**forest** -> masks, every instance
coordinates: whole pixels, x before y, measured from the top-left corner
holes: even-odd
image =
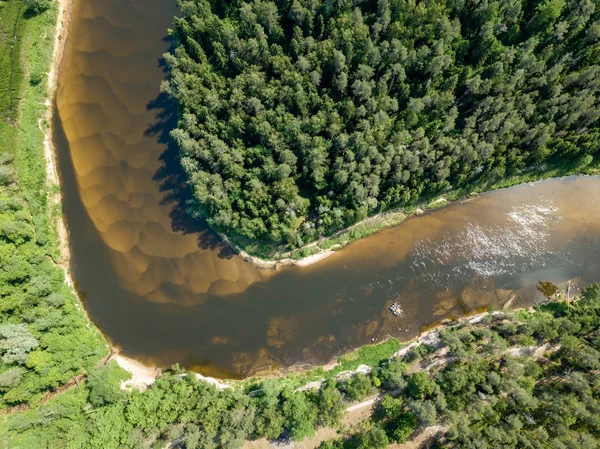
[[[600,9],[594,0],[369,0],[267,0],[237,1],[183,0],[173,28],[174,50],[165,56],[171,77],[161,87],[179,106],[180,121],[170,134],[178,146],[195,200],[189,207],[190,212],[207,218],[212,226],[239,240],[271,242],[286,248],[298,247],[384,210],[409,205],[422,198],[460,188],[488,185],[504,178],[533,172],[542,174],[556,164],[584,168],[598,157],[600,130]]]
[[[144,392],[120,390],[119,382],[127,377],[113,362],[92,367],[84,381],[46,402],[34,404],[26,411],[13,414],[7,421],[0,421],[0,432],[8,448],[126,449],[159,448],[202,449],[240,449],[246,440],[261,438],[299,441],[312,436],[320,426],[338,428],[346,407],[367,397],[377,397],[371,418],[363,423],[360,432],[349,434],[342,430],[340,439],[322,442],[321,449],[383,449],[393,442],[404,442],[432,429],[435,435],[432,448],[511,448],[590,449],[599,447],[600,436],[600,284],[590,285],[576,302],[553,302],[538,306],[534,310],[489,312],[476,324],[466,320],[440,330],[437,343],[415,345],[398,358],[386,356],[374,364],[370,374],[330,376],[322,372],[322,386],[305,390],[297,389],[309,379],[287,377],[237,382],[230,388],[219,390],[174,366]]]

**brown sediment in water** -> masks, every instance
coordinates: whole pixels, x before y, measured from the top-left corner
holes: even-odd
[[[62,194],[60,188],[60,179],[57,164],[57,154],[53,139],[54,133],[53,125],[56,121],[56,110],[54,103],[59,74],[66,43],[73,4],[72,0],[57,0],[57,12],[51,63],[47,76],[47,87],[48,97],[45,102],[46,109],[44,120],[38,118],[38,126],[44,135],[43,146],[46,174],[46,183],[48,187],[47,197],[49,206],[48,211],[50,223],[55,234],[55,242],[58,252],[58,257],[52,257],[52,262],[63,270],[66,284],[73,290],[77,298],[75,306],[84,316],[87,322],[87,326],[91,328],[91,319],[82,304],[69,269],[70,253],[69,241],[64,215],[54,213],[55,208],[62,203]],[[107,349],[111,346],[107,343]]]
[[[318,263],[304,268],[260,269],[233,253],[203,222],[191,220],[186,213],[188,193],[176,150],[169,145],[167,133],[173,124],[174,109],[159,95],[159,85],[165,74],[158,61],[170,44],[163,39],[176,11],[171,0],[82,0],[75,2],[57,94],[58,115],[54,121],[66,217],[69,227],[72,253],[71,268],[91,318],[126,356],[134,357],[149,365],[167,367],[176,362],[201,372],[220,377],[237,377],[302,363],[318,365],[357,346],[395,336],[408,340],[414,338],[422,325],[500,303],[497,290],[512,291],[545,280],[559,281],[578,275],[588,280],[599,274],[600,177],[547,181],[483,195],[478,201],[450,207],[406,220],[403,224],[358,241]],[[401,303],[405,316],[393,318],[386,308],[393,300]],[[513,299],[513,307],[520,307],[535,296]],[[542,199],[551,200],[557,212],[545,211]],[[559,251],[568,251],[571,256],[563,258]]]
[[[237,256],[220,257],[214,246],[221,246],[208,229],[188,233],[175,229],[170,215],[174,210],[155,179],[164,165],[160,159],[167,147],[148,131],[157,123],[156,115],[162,110],[147,106],[159,96],[158,87],[165,73],[158,65],[158,57],[169,48],[163,39],[175,11],[169,2],[157,2],[162,13],[149,12],[145,1],[124,3],[87,1],[76,3],[74,10],[77,20],[72,24],[65,65],[57,95],[57,104],[63,128],[69,143],[71,157],[81,200],[94,226],[110,253],[110,262],[119,276],[123,287],[154,302],[172,302],[170,293],[165,291],[165,283],[172,288],[185,290],[186,295],[179,295],[190,304],[201,302],[204,294],[211,292],[226,294],[242,291],[253,282],[267,278],[267,273],[249,266]],[[204,249],[198,240],[205,240],[212,245]]]

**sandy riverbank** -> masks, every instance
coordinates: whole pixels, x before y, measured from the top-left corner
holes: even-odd
[[[106,360],[107,363],[113,360],[123,369],[131,373],[131,378],[121,382],[121,388],[125,390],[137,389],[143,391],[148,387],[154,383],[161,374],[162,370],[155,366],[146,365],[137,360],[121,355],[118,349],[112,348],[111,354]],[[215,386],[219,390],[231,388],[231,386],[215,378],[206,376],[196,373],[196,377],[201,381]]]
[[[326,259],[339,250],[356,240],[349,235],[355,230],[361,228],[367,228],[366,233],[358,238],[363,238],[380,230],[398,225],[408,218],[414,215],[420,215],[431,209],[435,209],[449,204],[448,200],[443,196],[426,205],[422,204],[418,207],[407,209],[394,209],[371,216],[346,228],[340,230],[329,236],[323,237],[302,247],[285,253],[278,259],[264,259],[250,254],[232,241],[225,233],[217,232],[221,239],[246,261],[260,268],[268,269],[289,266],[307,267]],[[309,250],[313,251],[316,247],[317,251],[308,256],[297,258],[291,257],[299,252]],[[321,249],[320,246],[337,239],[342,239],[339,243],[328,245],[328,249]]]
[[[54,98],[58,82],[58,74],[64,51],[68,32],[68,25],[70,20],[72,7],[72,0],[57,0],[57,7],[58,11],[54,33],[52,60],[47,76],[47,88],[48,96],[45,101],[46,111],[44,117],[38,120],[38,127],[44,134],[43,142],[46,173],[46,182],[48,189],[48,216],[55,234],[57,247],[60,259],[52,261],[62,268],[65,276],[65,281],[72,290],[77,299],[76,306],[86,318],[86,326],[93,327],[91,321],[76,290],[69,270],[70,252],[67,228],[62,213],[53,215],[53,209],[62,205],[62,198],[60,186],[60,180],[56,160],[56,150],[53,144],[53,135],[52,122],[54,111]]]
[[[315,254],[305,257],[299,259],[295,259],[287,257],[275,260],[274,259],[268,260],[251,255],[233,243],[225,234],[218,232],[219,237],[237,253],[244,261],[252,264],[260,268],[269,269],[292,265],[303,267],[312,265],[329,257],[335,253],[334,249],[323,250]],[[307,246],[308,247],[314,246],[316,242]]]
[[[304,246],[282,254],[280,259],[264,259],[250,254],[241,247],[232,242],[224,233],[217,232],[220,237],[224,241],[247,262],[251,263],[261,268],[276,268],[281,266],[292,265],[304,267],[320,262],[342,248],[359,239],[365,238],[381,230],[399,225],[408,218],[452,205],[468,203],[476,199],[482,194],[504,189],[518,185],[534,183],[549,179],[575,175],[596,175],[600,174],[600,166],[568,169],[555,168],[543,173],[533,173],[519,177],[513,177],[490,186],[480,186],[481,190],[475,187],[471,190],[452,192],[448,195],[439,197],[431,202],[416,204],[405,209],[401,208],[394,209],[371,216],[347,228],[342,229],[329,236],[323,237]],[[314,252],[314,248],[318,249],[309,256],[294,258],[294,254],[309,250]],[[352,232],[362,228],[358,236],[352,236]],[[321,249],[323,245],[327,245],[327,249]],[[330,242],[336,242],[333,246]]]
[[[147,366],[133,359],[121,355],[116,352],[106,361],[114,360],[123,369],[131,373],[131,378],[121,382],[121,388],[125,390],[137,389],[143,391],[149,386],[153,384],[159,374],[160,370],[154,367]]]
[[[45,102],[46,108],[45,121],[47,128],[43,128],[41,119],[37,122],[44,135],[44,153],[46,165],[46,180],[48,187],[48,196],[50,217],[57,235],[57,243],[60,256],[60,264],[65,271],[68,281],[72,286],[72,281],[68,273],[69,247],[67,230],[61,213],[57,217],[52,217],[52,209],[57,205],[61,204],[62,198],[59,186],[60,184],[56,161],[55,149],[52,140],[53,131],[51,125],[54,112],[53,100],[57,86],[58,72],[66,42],[72,4],[72,0],[57,0],[58,13],[54,37],[52,62],[47,77],[47,85],[48,97]]]

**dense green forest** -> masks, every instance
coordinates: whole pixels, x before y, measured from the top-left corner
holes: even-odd
[[[528,172],[542,172],[559,163],[584,167],[596,157],[600,135],[600,9],[594,0],[363,0],[265,0],[241,1],[181,0],[181,16],[174,23],[175,51],[166,57],[172,76],[162,87],[180,106],[179,126],[170,133],[180,148],[182,161],[197,200],[189,210],[207,217],[213,226],[243,240],[263,240],[296,247],[391,207],[408,205],[425,196],[495,181]]]
[[[199,449],[240,448],[245,440],[259,437],[303,439],[312,436],[318,426],[337,427],[347,405],[379,393],[371,419],[364,423],[360,433],[323,443],[322,449],[383,449],[393,441],[403,442],[438,424],[437,448],[509,448],[592,449],[600,444],[600,284],[588,288],[576,303],[552,303],[537,307],[535,311],[490,313],[477,323],[463,321],[460,325],[440,330],[438,343],[414,346],[401,358],[382,357],[370,373],[338,378],[321,372],[325,380],[321,387],[301,392],[296,387],[307,381],[292,376],[259,381],[247,380],[222,391],[174,368],[163,375],[147,391],[129,393],[119,389],[122,372],[114,363],[93,368],[85,382],[26,412],[13,414],[3,425],[0,416],[0,434],[9,448],[83,448],[87,449],[164,448]]]

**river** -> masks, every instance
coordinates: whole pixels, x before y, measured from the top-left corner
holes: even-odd
[[[575,277],[580,282],[600,279],[600,177],[570,177],[517,186],[407,220],[402,224],[356,242],[322,262],[306,268],[259,269],[236,256],[204,223],[187,218],[184,204],[189,195],[174,149],[165,135],[173,124],[173,109],[159,94],[159,85],[165,74],[160,57],[170,46],[165,33],[177,11],[172,0],[75,0],[57,90],[54,132],[63,191],[63,208],[70,236],[72,274],[91,319],[124,354],[161,367],[179,363],[204,374],[220,376],[245,376],[299,363],[321,364],[354,347],[394,336],[409,340],[434,322],[489,307],[522,306],[542,297],[534,288],[539,280],[561,282]],[[402,318],[393,317],[386,307],[395,300],[405,309]]]

